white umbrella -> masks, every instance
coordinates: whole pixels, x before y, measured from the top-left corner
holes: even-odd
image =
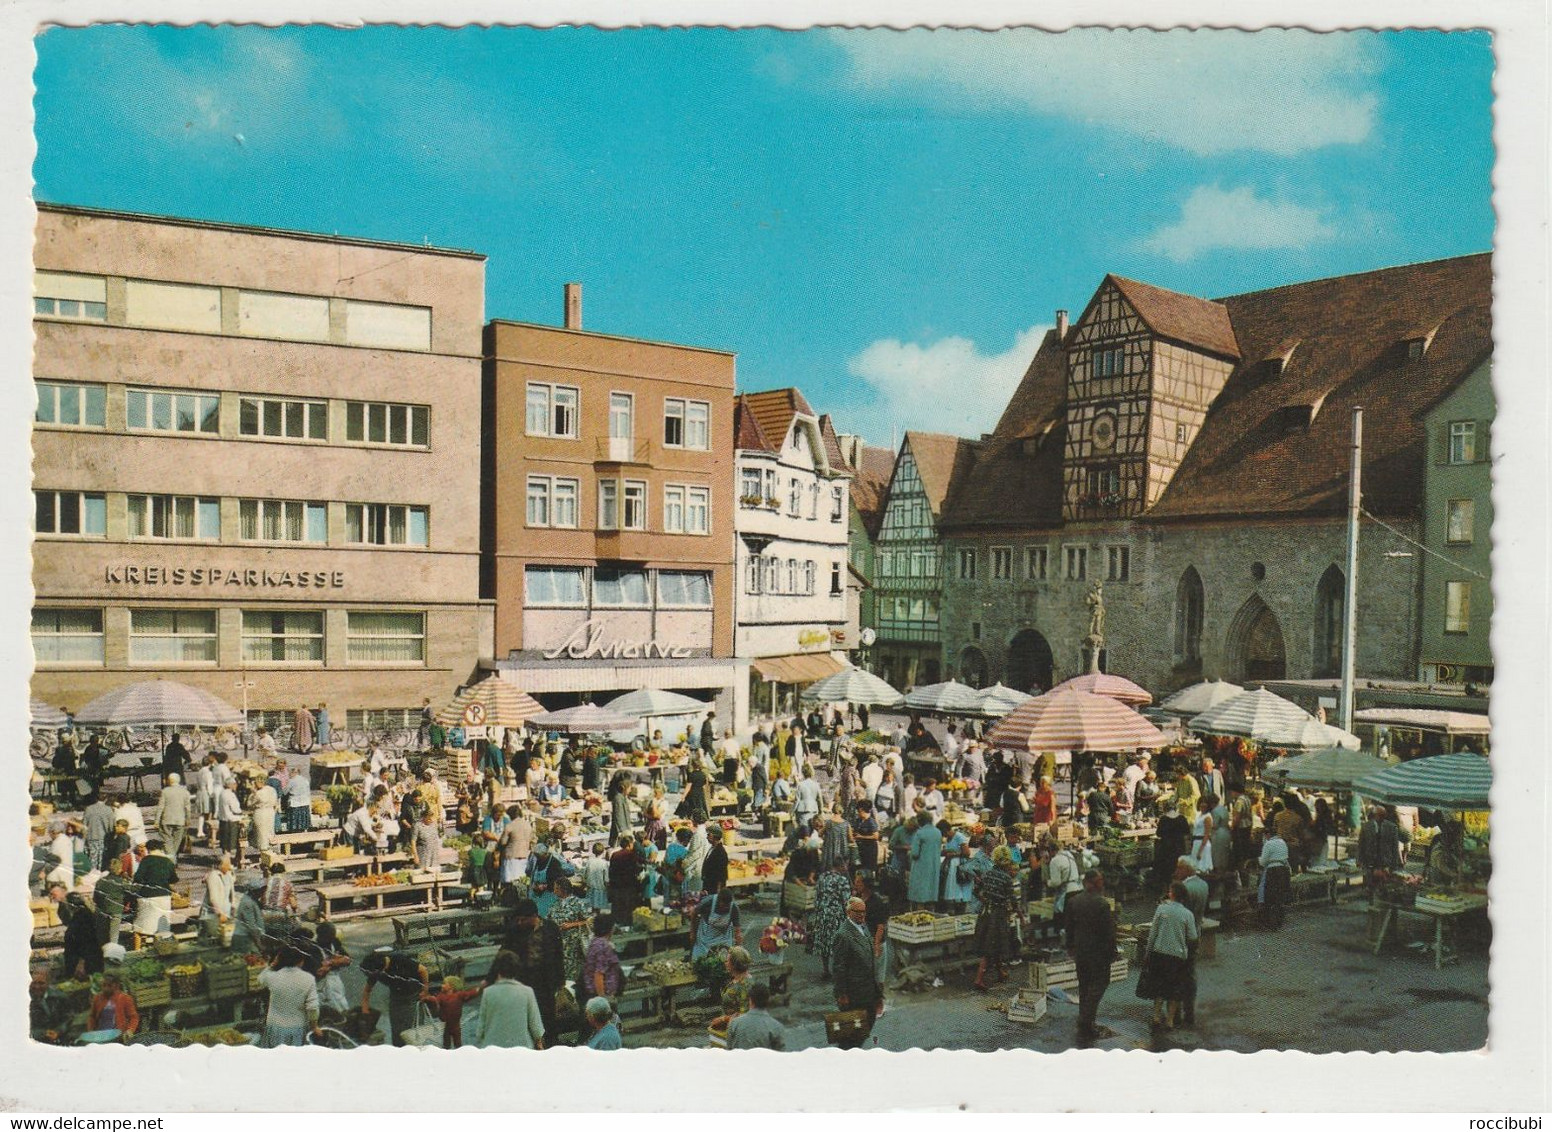
[[[89,727],[193,727],[212,728],[243,725],[243,714],[216,696],[201,689],[173,681],[156,679],[122,686],[91,701],[76,714],[76,724]]]
[[[998,683],[980,691],[978,695],[978,712],[989,717],[1002,717],[1034,697]]]
[[[903,699],[901,693],[877,676],[861,668],[849,667],[807,686],[802,695],[803,700],[822,703],[843,703],[888,707],[898,705]]]
[[[1310,718],[1288,726],[1275,726],[1266,731],[1260,741],[1271,747],[1312,750],[1335,747],[1358,751],[1362,742],[1357,736],[1338,727],[1322,723],[1318,719]]]
[[[956,681],[950,681],[914,688],[905,698],[905,705],[908,709],[945,714],[976,714],[979,710],[979,699],[977,691]]]
[[[1295,704],[1263,688],[1250,692],[1243,692],[1190,719],[1188,729],[1201,733],[1236,736],[1259,742],[1265,742],[1267,733],[1288,732],[1300,727],[1307,721],[1314,722],[1314,717]],[[1323,741],[1320,746],[1332,745]]]
[[[1243,693],[1245,689],[1238,685],[1222,680],[1200,682],[1180,690],[1168,697],[1159,705],[1159,709],[1174,715],[1190,718],[1203,713],[1223,702]]]
[[[36,730],[56,731],[65,727],[68,721],[66,714],[61,710],[38,700],[34,699],[30,701],[31,720],[30,727]]]
[[[611,712],[634,718],[649,718],[697,714],[706,710],[713,705],[674,692],[655,688],[644,688],[639,690],[626,693],[603,705]]]
[[[639,718],[618,713],[592,704],[583,704],[535,716],[528,722],[536,726],[574,734],[598,734],[637,727]]]

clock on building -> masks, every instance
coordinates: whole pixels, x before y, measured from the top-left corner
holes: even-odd
[[[1116,439],[1117,420],[1114,412],[1107,411],[1097,414],[1092,424],[1090,435],[1093,448],[1100,451],[1108,451],[1114,446]]]

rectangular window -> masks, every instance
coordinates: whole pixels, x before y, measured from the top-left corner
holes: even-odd
[[[799,479],[792,477],[789,481],[789,497],[788,512],[790,516],[797,517],[801,515],[802,495],[802,486]]]
[[[1446,607],[1444,632],[1463,635],[1469,632],[1471,583],[1464,581],[1448,581],[1446,585]]]
[[[237,301],[238,333],[256,337],[326,342],[330,339],[329,302],[328,298],[244,290],[239,292]]]
[[[1111,581],[1123,582],[1129,580],[1129,547],[1121,546],[1106,547],[1107,565],[1106,580]]]
[[[128,537],[133,538],[216,540],[220,538],[220,500],[209,498],[161,495],[131,495],[127,497]]]
[[[220,397],[214,394],[160,392],[131,388],[126,394],[126,421],[128,429],[137,430],[168,431],[214,434],[219,433]]]
[[[741,471],[740,478],[740,504],[745,507],[757,507],[762,505],[764,500],[763,481],[760,468],[746,468]]]
[[[711,574],[704,571],[658,571],[657,576],[659,606],[678,608],[710,608],[712,603],[711,592]]]
[[[578,435],[578,410],[580,395],[578,387],[529,382],[527,386],[526,415],[526,433],[531,436],[576,439]]]
[[[244,610],[242,614],[243,661],[253,663],[322,664],[324,659],[324,614],[320,611],[256,611]]]
[[[650,605],[650,593],[646,571],[601,566],[594,569],[593,592],[595,605],[619,607],[627,606],[646,607]]]
[[[1471,544],[1474,540],[1474,501],[1469,499],[1453,499],[1447,501],[1446,541],[1455,544]]]
[[[1082,580],[1086,579],[1087,561],[1087,547],[1067,546],[1064,550],[1064,576],[1069,580]]]
[[[794,559],[789,559],[785,561],[784,580],[784,592],[795,595],[800,593],[801,580],[798,561]]]
[[[215,334],[221,333],[221,294],[219,288],[131,279],[126,284],[126,322],[133,326]]]
[[[710,533],[710,489],[705,487],[689,487],[686,494],[685,533],[689,534],[704,535]]]
[[[624,483],[623,528],[631,530],[645,530],[647,526],[647,485],[645,481],[627,480]]]
[[[619,486],[616,480],[600,480],[598,487],[598,528],[604,530],[615,530],[619,528]]]
[[[35,490],[35,534],[48,534],[106,536],[106,517],[105,496],[101,494],[61,491]]]
[[[428,508],[421,506],[352,503],[345,505],[346,531],[346,542],[354,544],[428,546]]]
[[[811,596],[815,594],[817,585],[817,562],[810,560],[804,564],[803,577],[804,593]]]
[[[526,505],[526,525],[532,527],[549,527],[573,529],[578,526],[578,505],[580,480],[568,477],[530,476],[527,480]]]
[[[842,566],[840,562],[831,563],[831,573],[830,590],[831,596],[837,596],[843,593],[842,582]]]
[[[1011,580],[1012,574],[1012,547],[992,547],[991,552],[992,575],[994,580]]]
[[[529,606],[581,607],[586,605],[583,567],[529,566],[525,568],[525,604]]]
[[[878,573],[879,577],[892,577],[894,572],[893,569],[893,554],[881,553],[877,557]]]
[[[1093,497],[1095,502],[1105,502],[1119,493],[1120,487],[1120,477],[1119,470],[1112,466],[1088,468],[1087,473],[1088,494]]]
[[[426,307],[370,302],[352,299],[347,301],[345,315],[345,340],[348,345],[389,349],[426,351],[431,348],[431,309]]]
[[[663,492],[664,504],[664,523],[663,528],[666,533],[683,533],[685,528],[685,488],[681,485],[666,485]]]
[[[423,664],[425,660],[425,613],[417,612],[347,611],[347,661],[351,663],[372,664]]]
[[[102,665],[105,657],[102,609],[60,608],[34,608],[31,617],[31,638],[37,664]]]
[[[709,450],[709,402],[674,398],[665,398],[664,447],[682,448],[696,450]]]
[[[550,477],[538,477],[530,476],[527,480],[527,493],[526,524],[531,527],[548,527],[550,523]]]
[[[77,427],[105,427],[105,405],[106,387],[102,385],[36,381],[35,386],[37,401],[34,420],[38,423]]]
[[[958,577],[962,580],[974,580],[976,576],[976,551],[972,548],[964,548],[959,550],[958,557]]]
[[[1048,578],[1049,558],[1048,547],[1029,547],[1026,551],[1026,579],[1033,581],[1044,581]]]
[[[1091,375],[1096,378],[1113,377],[1124,373],[1125,357],[1124,348],[1113,347],[1111,348],[1096,348],[1091,353]]]
[[[1182,423],[1177,423],[1175,427],[1175,439],[1177,443],[1186,443],[1189,439],[1189,425]]]
[[[609,436],[613,439],[629,439],[633,437],[633,399],[630,394],[611,392],[609,402]]]
[[[215,610],[130,609],[129,662],[136,665],[177,664],[216,664],[218,657],[217,617]]]
[[[831,487],[831,499],[830,518],[831,522],[841,522],[844,517],[844,486],[838,484]]]
[[[326,401],[277,399],[245,396],[239,399],[239,435],[283,439],[323,441],[328,440],[328,405]]]
[[[1476,461],[1476,421],[1454,421],[1449,423],[1448,448],[1448,463],[1453,464],[1468,464]]]
[[[102,322],[106,320],[106,283],[104,278],[54,272],[34,271],[34,314],[43,317]]]
[[[762,591],[762,559],[757,556],[750,556],[745,562],[744,580],[745,592],[749,595],[759,595]]]
[[[319,502],[243,499],[239,501],[240,536],[241,541],[274,541],[327,543],[327,505]]]
[[[346,440],[355,443],[409,447],[429,447],[429,407],[394,403],[346,402]],[[317,437],[322,439],[326,435],[326,431]]]

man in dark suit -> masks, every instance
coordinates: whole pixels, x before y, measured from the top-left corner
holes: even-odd
[[[1075,961],[1079,996],[1077,1039],[1079,1047],[1087,1047],[1098,1035],[1096,1017],[1100,1002],[1108,986],[1111,966],[1115,959],[1117,934],[1114,916],[1103,896],[1104,878],[1098,870],[1088,870],[1083,879],[1084,890],[1069,896],[1065,904],[1066,949]]]
[[[878,977],[873,939],[867,928],[867,905],[865,900],[854,896],[847,904],[847,923],[841,926],[834,942],[831,962],[837,1006],[842,1011],[865,1011],[863,1028],[858,1035],[837,1044],[844,1048],[854,1048],[861,1045],[869,1035],[883,1001],[883,989]]]

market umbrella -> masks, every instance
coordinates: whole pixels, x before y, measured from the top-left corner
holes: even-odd
[[[34,698],[30,703],[31,718],[30,727],[36,730],[56,731],[66,726],[68,719],[64,712]]]
[[[1153,698],[1146,689],[1123,677],[1106,673],[1088,673],[1068,679],[1051,690],[1073,689],[1106,696],[1129,706],[1139,706],[1151,703]]]
[[[1157,748],[1166,742],[1164,735],[1138,713],[1110,697],[1074,689],[1053,691],[1030,700],[1015,709],[988,732],[985,740],[994,747],[1035,751],[1124,751],[1142,747]]]
[[[1361,741],[1357,736],[1338,727],[1324,723],[1312,718],[1287,727],[1274,727],[1265,734],[1261,741],[1268,746],[1289,749],[1311,750],[1335,747],[1357,750],[1362,746]]]
[[[977,691],[956,681],[951,681],[914,688],[905,698],[905,706],[909,709],[944,714],[973,714],[979,711],[979,701]]]
[[[846,703],[873,706],[891,707],[900,704],[903,698],[899,692],[879,677],[860,668],[850,667],[808,685],[801,695],[804,700],[822,703]]]
[[[978,713],[991,717],[1002,717],[1035,697],[998,683],[990,687],[982,690],[978,693]]]
[[[1276,780],[1285,785],[1314,789],[1349,790],[1355,781],[1383,770],[1389,765],[1372,753],[1341,747],[1333,747],[1300,754],[1285,756],[1270,763],[1262,773],[1263,778]]]
[[[1190,719],[1187,725],[1189,730],[1202,733],[1235,736],[1259,742],[1268,742],[1266,735],[1279,733],[1290,734],[1307,722],[1319,722],[1296,704],[1264,689],[1241,693]],[[1326,741],[1320,745],[1333,745]]]
[[[626,715],[591,704],[581,704],[573,707],[540,714],[531,718],[529,722],[540,727],[572,734],[598,734],[637,727],[640,717]]]
[[[240,726],[245,722],[242,713],[211,693],[175,681],[156,679],[122,686],[91,701],[76,714],[76,724],[89,727],[191,727],[214,728],[225,726]]]
[[[1355,793],[1386,804],[1416,806],[1437,810],[1482,811],[1489,809],[1492,774],[1488,758],[1472,753],[1464,752],[1419,758],[1384,769],[1354,782],[1352,788]]]
[[[545,712],[542,704],[507,680],[497,675],[491,675],[466,688],[436,714],[437,721],[447,726],[476,725],[516,728],[528,720]],[[471,705],[479,705],[474,712],[470,712]]]
[[[609,711],[639,719],[696,714],[707,710],[711,705],[693,698],[662,689],[645,688],[623,694],[605,705]]]
[[[1188,718],[1201,714],[1223,702],[1243,693],[1245,689],[1238,685],[1222,680],[1200,682],[1180,690],[1170,696],[1159,705],[1160,709],[1171,714]]]

